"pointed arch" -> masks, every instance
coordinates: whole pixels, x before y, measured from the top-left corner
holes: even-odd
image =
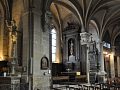
[[[10,19],[11,15],[10,17],[10,7],[8,1],[9,0],[0,0],[0,2],[3,8],[4,14],[5,19]]]
[[[115,41],[118,35],[119,37],[120,33],[120,32],[118,32],[113,39],[111,43],[113,45],[115,45]]]

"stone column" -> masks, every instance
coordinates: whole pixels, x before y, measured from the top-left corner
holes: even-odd
[[[4,42],[3,39],[4,41],[6,37],[2,37],[4,36],[4,18],[2,14],[0,14],[1,17],[0,22],[0,60],[7,59],[2,56],[6,54],[2,53],[5,52],[3,48],[4,47],[6,47],[2,45],[4,45],[3,42]],[[1,8],[1,7],[0,6],[0,8]],[[7,46],[7,45],[6,44],[6,46]]]
[[[112,46],[112,51],[110,57],[110,66],[111,78],[114,78],[115,77],[115,73],[114,60],[115,50],[115,46]]]
[[[99,49],[100,53],[99,51],[100,59],[100,71],[98,73],[99,78],[99,82],[105,82],[105,77],[106,73],[104,69],[104,61],[103,48],[103,42],[99,42]]]
[[[91,34],[86,32],[82,32],[84,33],[80,33],[81,39],[81,45],[86,45],[86,54],[85,52],[86,60],[86,70],[87,78],[87,82],[90,83],[89,76],[89,68],[90,70],[88,57],[89,48],[88,50],[89,44],[89,39]]]
[[[105,74],[104,67],[104,61],[103,48],[103,42],[101,42],[100,45],[100,63],[101,61],[100,66],[101,66],[100,69],[103,74]]]
[[[23,69],[22,78],[24,81],[28,83],[28,74],[29,64],[28,66],[30,59],[30,54],[29,56],[30,49],[29,51],[30,47],[30,41],[29,28],[30,28],[29,21],[30,17],[29,19],[29,11],[26,10],[23,14],[23,18],[22,16],[23,20],[23,56],[22,65]],[[25,5],[27,5],[26,3]],[[28,0],[26,0],[26,1],[27,1]]]
[[[41,12],[40,14],[38,10],[36,13],[33,9],[33,14],[34,20],[33,18],[34,22],[33,20],[34,25],[33,28],[34,33],[33,38],[33,57],[34,55],[33,60],[33,90],[50,90],[51,82],[51,66],[52,62],[50,56],[49,57],[50,51],[50,42],[49,44],[50,38],[50,28],[51,30],[50,25],[52,23],[50,23],[52,16],[52,15],[48,10],[45,14],[46,18],[45,19],[45,25],[44,30],[43,32],[43,28],[40,26],[42,22],[41,19]],[[47,58],[48,58],[48,68],[44,69],[41,67],[42,63],[41,61],[44,56]]]
[[[30,6],[28,7],[26,7],[25,12],[23,16],[23,62],[24,72],[22,76],[22,79],[24,76],[27,80],[25,81],[29,82],[29,90],[50,90],[51,74],[51,66],[50,59],[51,61],[49,54],[50,46],[49,42],[50,32],[49,24],[50,24],[51,13],[50,12],[46,12],[45,15],[45,26],[42,26],[41,23],[44,23],[41,18],[42,18],[41,16],[42,12],[41,7],[41,1],[35,0],[32,1],[32,3],[28,2],[30,1],[25,0],[26,6]],[[44,56],[45,57],[48,59],[48,68],[44,69],[41,68],[41,60]],[[35,6],[34,8],[32,7]]]
[[[118,73],[118,77],[120,77],[120,56],[117,56],[117,65]]]
[[[23,71],[21,77],[21,82],[24,83],[28,83],[29,85],[29,90],[34,90],[32,89],[33,83],[33,61],[32,63],[33,59],[33,24],[34,26],[33,22],[34,24],[33,19],[33,12],[32,14],[33,5],[32,7],[33,1],[31,5],[31,3],[30,1],[31,1],[33,0],[25,0],[23,1],[24,5],[23,3],[24,7],[24,10],[22,18],[23,20],[22,19],[23,23],[23,50],[21,51],[23,51],[22,55],[23,53],[23,58],[22,63]]]

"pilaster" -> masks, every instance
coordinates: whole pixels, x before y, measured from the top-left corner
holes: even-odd
[[[117,56],[117,65],[118,73],[118,77],[120,77],[120,56]]]
[[[4,44],[3,42],[4,42],[4,39],[7,37],[2,36],[4,35],[4,18],[2,14],[0,14],[1,15],[1,20],[0,20],[0,57],[1,57],[1,61],[2,59],[6,59],[3,55],[7,55],[5,53],[8,53],[4,51],[4,49],[3,48],[7,45],[3,46]],[[1,8],[1,7],[0,7]],[[4,52],[5,52],[5,53]]]
[[[85,46],[84,45],[86,46],[86,50],[87,51],[81,52],[85,54],[82,56],[82,59],[86,59],[81,61],[86,61],[86,66],[85,64],[86,68],[87,80],[88,83],[90,83],[89,70],[90,69],[89,65],[90,67],[88,58],[89,48],[88,50],[89,44],[89,39],[91,35],[90,33],[85,32],[81,33],[80,32],[81,40],[81,45]],[[83,57],[84,56],[86,57]]]
[[[38,90],[36,89],[45,90],[50,90],[51,80],[51,67],[49,55],[49,49],[50,43],[49,45],[50,29],[48,23],[50,23],[50,20],[51,16],[50,12],[47,12],[45,15],[45,25],[44,30],[41,23],[43,23],[41,18],[42,11],[39,7],[41,3],[39,2],[41,1],[34,1],[31,3],[26,1],[24,2],[28,5],[26,5],[27,6],[23,15],[23,62],[24,72],[22,76],[22,77],[26,77],[26,81],[29,82],[29,90]],[[41,61],[44,56],[48,59],[48,68],[46,69],[42,69],[41,66]],[[37,5],[37,6],[33,8],[33,5]],[[27,4],[31,4],[29,5]]]
[[[98,74],[99,76],[99,82],[105,82],[105,77],[106,73],[104,69],[104,62],[103,49],[103,42],[99,42],[99,47],[100,53],[99,51],[100,61],[100,70]]]
[[[104,70],[104,61],[103,48],[103,42],[98,43],[100,44],[100,63],[101,61],[100,65],[101,67],[100,68],[101,74],[106,74]]]
[[[114,78],[115,77],[115,73],[114,60],[115,50],[115,46],[112,46],[112,50],[110,51],[112,51],[110,57],[110,66],[111,74],[111,78]]]
[[[41,20],[41,15],[37,14],[38,13],[33,13],[33,24],[34,22],[33,29],[33,55],[33,65],[32,63],[33,67],[32,67],[33,69],[32,73],[33,75],[33,89],[48,90],[50,90],[51,82],[51,62],[53,62],[49,60],[51,60],[49,55],[50,45],[49,41],[50,37],[50,24],[49,26],[51,18],[52,17],[50,12],[48,12],[50,11],[46,12],[46,17],[44,31],[41,25],[42,21]],[[41,68],[42,63],[41,61],[44,56],[48,58],[48,67],[47,69],[43,69]]]

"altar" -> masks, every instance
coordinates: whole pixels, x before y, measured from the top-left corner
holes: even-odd
[[[75,23],[70,23],[72,22],[69,23],[68,21],[68,26],[66,26],[65,30],[63,32],[63,42],[65,42],[63,45],[63,52],[64,50],[63,55],[63,64],[64,64],[66,69],[71,69],[71,71],[77,71],[81,72],[81,68],[79,67],[81,67],[80,62],[80,37],[79,32],[80,34],[79,30],[80,32],[79,28],[81,28]]]

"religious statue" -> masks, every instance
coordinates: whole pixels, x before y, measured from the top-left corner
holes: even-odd
[[[9,30],[10,33],[11,31],[11,38],[13,43],[15,43],[17,38],[17,29],[16,22],[17,21],[13,20],[12,19],[11,24],[10,26],[6,20],[6,24]]]
[[[6,21],[6,24],[8,28],[9,32],[10,44],[9,42],[10,45],[8,46],[11,46],[10,53],[11,51],[11,55],[10,56],[15,54],[14,51],[16,50],[14,50],[16,46],[17,38],[17,29],[16,22],[17,21],[13,20],[9,23],[10,22]]]
[[[13,20],[12,25],[12,32],[11,36],[14,44],[15,41],[16,43],[17,35],[17,29],[16,22],[17,21]]]
[[[6,21],[6,25],[7,25],[9,32],[8,30],[9,34],[9,42],[10,40],[9,44],[10,48],[9,49],[9,58],[12,58],[11,65],[11,74],[15,74],[16,71],[15,70],[17,63],[17,29],[16,22],[17,21],[13,20],[9,23],[10,22]]]
[[[73,41],[72,39],[70,42],[70,55],[73,55],[73,50],[74,46]]]

